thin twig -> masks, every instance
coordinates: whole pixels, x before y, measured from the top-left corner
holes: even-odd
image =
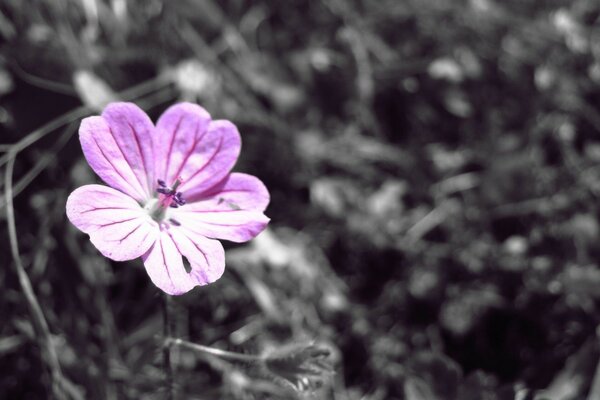
[[[202,345],[186,341],[179,338],[174,338],[167,335],[165,342],[166,347],[175,346],[179,346],[203,353],[218,357],[225,360],[241,362],[255,362],[259,360],[259,356],[239,353],[227,351]]]
[[[52,390],[56,399],[66,399],[66,395],[64,394],[62,373],[58,358],[47,322],[32,287],[31,282],[25,270],[19,255],[18,243],[13,202],[13,195],[12,178],[17,150],[9,151],[5,176],[5,186],[6,212],[11,253],[15,266],[19,280],[20,285],[27,301],[37,334],[40,339],[40,347],[45,350],[46,356],[46,360],[50,369],[52,377]]]
[[[595,373],[593,378],[592,385],[589,392],[588,396],[588,400],[595,400],[600,399],[600,360],[597,365]]]
[[[37,162],[13,187],[13,199],[19,195],[52,161],[54,161],[58,153],[65,145],[76,130],[74,125],[72,125],[68,128],[67,128],[50,151],[50,152],[42,156]],[[6,201],[6,197],[0,197],[0,209],[4,207]]]
[[[77,97],[77,92],[70,84],[50,80],[31,74],[23,69],[16,60],[10,60],[9,65],[18,77],[19,77],[24,81],[31,85],[50,91],[61,94],[70,96]]]
[[[0,158],[0,166],[4,166],[12,155],[16,156],[17,153],[39,140],[48,134],[65,125],[85,116],[88,112],[88,108],[85,106],[80,106],[58,117],[32,132],[16,143],[11,146],[11,150]]]
[[[19,141],[11,145],[10,151],[19,152],[34,143],[38,141],[50,133],[63,126],[87,115],[91,110],[86,106],[80,106],[58,117],[32,132]],[[159,76],[125,90],[119,93],[118,97],[124,100],[132,100],[151,92],[156,91],[162,87],[168,85],[170,81],[164,74]],[[0,159],[0,166],[5,165],[9,158],[9,154],[5,154]]]

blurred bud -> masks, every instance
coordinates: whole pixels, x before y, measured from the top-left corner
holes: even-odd
[[[264,261],[271,266],[278,268],[288,265],[292,260],[293,255],[289,248],[281,241],[279,236],[274,233],[271,228],[267,228],[262,233],[257,236],[253,242],[253,245]]]
[[[318,179],[312,182],[310,189],[310,194],[311,202],[320,208],[328,214],[335,217],[344,217],[352,206],[357,204],[360,198],[360,190],[351,181],[343,179],[326,177]]]
[[[36,44],[49,42],[56,38],[56,33],[47,25],[39,23],[35,23],[30,26],[27,31],[26,34],[27,41]]]
[[[534,75],[534,79],[536,86],[539,90],[545,90],[549,89],[553,86],[556,81],[557,77],[556,73],[553,70],[546,66],[539,66],[535,71]]]
[[[466,118],[470,117],[473,113],[473,107],[470,102],[467,96],[463,91],[455,89],[451,89],[446,91],[443,96],[444,104],[447,110],[452,114],[458,117],[462,118]]]
[[[464,75],[461,67],[459,63],[453,59],[444,57],[435,60],[428,66],[428,72],[431,77],[435,79],[442,79],[447,80],[454,83],[459,83],[463,81]]]
[[[561,8],[555,12],[552,19],[552,23],[558,31],[564,34],[570,33],[578,29],[578,24],[567,9]]]
[[[568,10],[562,8],[555,12],[552,19],[552,22],[557,31],[563,35],[567,46],[571,51],[579,53],[587,52],[589,48],[589,44],[585,34],[581,25],[572,15]]]
[[[220,84],[219,76],[198,60],[194,59],[189,59],[181,62],[175,67],[173,79],[176,86],[189,100],[206,99],[216,93]]]
[[[310,63],[312,67],[316,70],[320,72],[325,72],[329,70],[333,63],[331,55],[329,51],[323,48],[317,48],[312,50],[310,54]]]
[[[95,111],[101,112],[107,104],[116,100],[117,97],[113,90],[100,78],[92,72],[87,70],[77,70],[73,76],[73,82],[76,90],[83,104]]]
[[[414,93],[418,91],[419,89],[419,82],[416,78],[412,77],[409,77],[402,80],[400,85],[402,89],[410,93]]]
[[[397,180],[387,180],[382,186],[367,199],[367,209],[371,215],[384,218],[390,218],[398,214],[403,211],[402,197],[408,190],[406,182]]]
[[[477,12],[484,13],[488,13],[494,10],[494,6],[491,2],[490,0],[470,0],[470,6]]]
[[[599,298],[600,294],[598,288],[600,284],[600,271],[595,265],[582,266],[570,264],[565,269],[558,278],[561,285],[566,293],[575,297],[581,301],[585,297]]]
[[[563,121],[558,128],[558,135],[560,139],[566,142],[571,142],[575,139],[576,135],[576,129],[574,125],[571,121]]]
[[[482,73],[482,67],[480,62],[478,58],[472,50],[466,47],[461,47],[456,50],[456,56],[457,60],[461,66],[463,72],[465,76],[471,79],[475,79],[481,77]]]
[[[4,69],[0,69],[0,96],[2,96],[11,92],[14,88],[14,83],[12,78],[8,71]]]
[[[118,21],[122,22],[126,22],[128,18],[127,1],[125,0],[111,0],[110,5],[111,3],[111,10]]]
[[[600,83],[600,64],[596,62],[596,63],[591,64],[588,68],[588,75],[592,81],[596,83]]]
[[[498,307],[502,305],[503,300],[494,287],[489,286],[470,290],[463,290],[456,296],[450,299],[443,304],[440,314],[440,325],[449,332],[457,336],[463,336],[469,333],[481,319],[488,310],[494,307]]]
[[[524,236],[515,235],[506,239],[503,245],[504,249],[508,254],[516,256],[524,255],[528,248],[527,240]]]
[[[444,145],[439,143],[433,143],[427,146],[426,151],[437,170],[441,173],[462,168],[466,163],[470,161],[469,155],[462,149],[456,150],[448,148]]]
[[[574,215],[570,221],[570,229],[573,235],[583,240],[592,241],[597,240],[599,234],[600,228],[597,220],[594,215],[589,213],[585,214],[581,213]]]
[[[409,279],[408,286],[409,293],[415,298],[421,300],[428,300],[436,299],[441,293],[442,283],[438,272],[430,269],[419,268],[412,271]]]
[[[314,390],[322,387],[325,381],[333,373],[333,368],[328,358],[331,353],[329,349],[323,346],[311,344],[303,344],[280,348],[273,352],[264,356],[262,365],[266,373],[280,383],[297,392],[304,392]]]
[[[584,152],[585,156],[594,162],[599,162],[600,160],[600,143],[590,143],[585,145]]]

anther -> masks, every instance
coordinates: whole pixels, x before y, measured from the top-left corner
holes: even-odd
[[[158,207],[165,209],[166,207],[177,208],[187,203],[183,198],[182,192],[176,191],[177,187],[181,185],[182,181],[182,178],[177,178],[172,187],[166,185],[165,181],[158,179],[157,182],[159,187],[156,188],[157,193],[162,194],[159,197]]]

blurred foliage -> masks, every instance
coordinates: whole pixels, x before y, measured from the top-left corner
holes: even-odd
[[[222,280],[175,299],[178,311],[177,336],[200,344],[255,354],[315,341],[328,347],[336,372],[315,388],[293,374],[290,393],[271,372],[221,361],[182,349],[176,353],[176,391],[185,399],[315,398],[432,400],[437,399],[597,399],[600,395],[599,351],[597,339],[599,287],[600,103],[600,4],[591,0],[464,0],[448,2],[433,0],[210,1],[112,0],[1,0],[0,11],[0,150],[5,151],[39,126],[83,103],[94,111],[131,86],[159,77],[162,83],[145,105],[153,118],[177,99],[199,102],[217,118],[231,119],[242,131],[244,147],[237,169],[258,175],[271,190],[271,228],[250,244],[228,248],[228,268]],[[96,179],[84,161],[76,138],[59,143],[60,130],[21,151],[15,167],[15,207],[21,257],[50,326],[72,398],[166,398],[166,387],[161,359],[162,301],[137,261],[116,264],[105,259],[65,220],[65,198],[73,188]],[[2,229],[0,323],[0,398],[47,398],[51,384],[8,251],[7,233]],[[32,169],[40,174],[34,181],[23,179]]]

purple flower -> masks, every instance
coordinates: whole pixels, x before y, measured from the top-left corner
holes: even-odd
[[[208,112],[198,105],[182,102],[171,107],[159,118],[156,127],[141,109],[130,103],[112,103],[106,107],[101,116],[86,117],[81,123],[79,134],[84,155],[92,168],[110,187],[94,184],[77,188],[68,198],[66,208],[68,217],[74,225],[89,236],[92,243],[104,256],[117,261],[131,260],[141,256],[152,283],[170,295],[182,294],[199,285],[206,285],[219,279],[224,272],[225,262],[224,249],[218,239],[244,243],[253,238],[265,228],[269,220],[263,213],[269,202],[270,196],[264,184],[255,176],[230,172],[240,154],[241,140],[238,130],[231,122],[224,120],[212,120]],[[184,265],[183,256],[189,261],[189,267]]]

